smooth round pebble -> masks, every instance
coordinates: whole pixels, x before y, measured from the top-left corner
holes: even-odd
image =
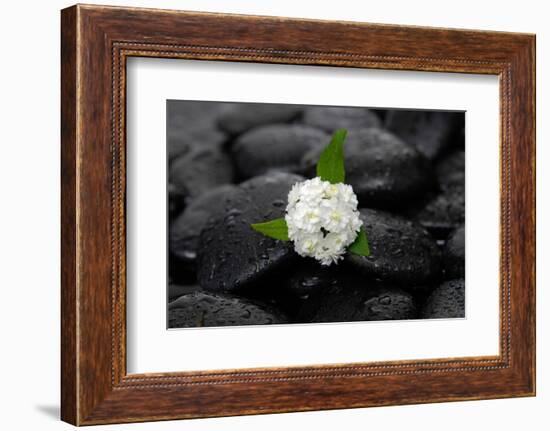
[[[312,259],[308,258],[304,258],[300,262],[288,275],[281,288],[286,292],[297,298],[307,299],[311,296],[337,283],[341,275],[338,266],[323,266]]]
[[[227,199],[224,214],[211,218],[200,234],[197,265],[199,283],[205,290],[216,291],[240,291],[249,288],[262,289],[262,280],[268,280],[271,275],[275,274],[297,257],[290,243],[269,238],[252,229],[251,224],[264,222],[284,216],[288,192],[294,183],[304,179],[300,176],[283,173],[274,173],[249,180],[239,186],[239,191]]]
[[[312,322],[340,322],[363,321],[398,320],[412,319],[417,316],[417,310],[412,295],[397,288],[372,285],[367,281],[356,280],[355,282],[343,282],[324,290],[304,304],[302,309],[299,313],[299,319]]]
[[[385,121],[385,127],[416,148],[424,155],[431,160],[435,159],[439,156],[448,148],[453,145],[453,137],[456,132],[457,127],[463,122],[464,113],[452,112],[432,111],[392,110],[387,113]]]
[[[300,169],[302,156],[308,151],[313,148],[326,146],[330,141],[330,136],[319,129],[301,125],[279,125],[259,126],[239,136],[232,147],[233,155],[240,178],[248,178],[264,174],[272,170],[290,172],[296,172]]]
[[[285,310],[289,316],[294,317],[299,313],[305,303],[324,290],[338,283],[341,276],[343,276],[340,266],[333,265],[329,267],[320,265],[318,262],[310,258],[302,258],[285,274],[277,287],[276,294],[274,297],[279,306]]]
[[[170,328],[206,327],[227,326],[260,325],[285,323],[287,319],[281,313],[242,298],[228,295],[212,294],[201,292],[196,292],[180,297],[169,304],[168,321]]]
[[[300,114],[302,107],[295,105],[289,105],[244,103],[242,104],[235,104],[222,114],[218,120],[218,126],[224,131],[231,135],[239,135],[255,127],[267,124],[282,123],[290,122]]]
[[[436,238],[441,239],[447,238],[451,231],[464,224],[465,214],[465,195],[464,186],[449,186],[443,191],[432,198],[419,210],[414,214],[414,218],[423,226],[431,232]]]
[[[196,285],[189,285],[169,284],[168,289],[168,300],[169,302],[173,301],[179,297],[195,292],[199,291],[201,290],[200,286]]]
[[[194,262],[196,259],[198,243],[200,234],[210,217],[220,214],[225,213],[226,199],[236,192],[238,186],[227,184],[206,191],[191,202],[185,210],[170,224],[169,235],[169,248],[173,255],[186,262]]]
[[[297,183],[306,180],[302,176],[295,174],[280,172],[272,172],[264,175],[252,178],[240,184],[239,187],[253,203],[253,204],[261,214],[259,220],[255,220],[254,223],[266,221],[281,217],[284,217],[288,200],[288,194],[292,186]]]
[[[371,254],[367,257],[348,254],[345,259],[349,263],[352,270],[357,270],[376,280],[388,280],[408,288],[413,289],[439,277],[441,273],[441,257],[439,248],[428,232],[421,226],[410,220],[385,212],[368,209],[360,209],[361,218],[367,235]]]
[[[435,289],[428,298],[421,311],[421,317],[426,319],[435,318],[465,318],[465,286],[464,279],[457,279],[445,282]]]
[[[392,209],[403,207],[433,186],[432,173],[428,162],[418,151],[392,134],[381,129],[373,128],[357,129],[349,131],[344,145],[346,182],[351,185],[358,198],[360,205],[371,208]],[[302,165],[305,172],[314,175],[316,165],[323,148],[310,150],[303,158]]]
[[[465,230],[464,225],[454,231],[449,238],[445,246],[444,255],[444,261],[445,277],[449,279],[461,278],[465,278]]]
[[[381,120],[375,113],[366,108],[342,107],[328,107],[318,106],[316,107],[309,107],[305,109],[301,120],[303,124],[322,129],[331,134],[335,131],[342,128],[347,129],[373,127],[381,127]]]
[[[224,184],[232,183],[234,178],[234,172],[232,163],[230,157],[226,154],[219,150],[211,148],[200,148],[192,151],[177,158],[170,164],[169,171],[169,179],[171,184],[176,188],[177,192],[186,197],[186,200],[191,200],[211,189]]]

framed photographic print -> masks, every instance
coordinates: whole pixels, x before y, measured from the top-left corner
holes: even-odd
[[[534,35],[80,5],[62,10],[62,420],[81,425],[527,396],[535,395],[535,40]]]

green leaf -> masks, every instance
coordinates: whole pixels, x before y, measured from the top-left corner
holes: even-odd
[[[273,220],[261,223],[251,224],[252,228],[268,237],[284,241],[289,241],[288,232],[288,228],[286,222],[284,218],[279,218]]]
[[[361,256],[370,256],[370,250],[366,234],[363,226],[361,228],[355,240],[348,248],[348,252]]]
[[[347,130],[343,129],[338,129],[333,135],[331,141],[321,154],[317,166],[317,176],[321,178],[322,180],[330,182],[331,184],[344,183],[345,179],[343,144],[347,134]]]

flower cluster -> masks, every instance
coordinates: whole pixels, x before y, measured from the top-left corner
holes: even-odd
[[[332,184],[316,176],[315,178],[295,184],[289,192],[285,218],[288,228],[288,238],[294,242],[295,250],[299,255],[316,258],[323,265],[329,265],[342,259],[347,247],[355,240],[362,224],[357,208],[358,202],[351,186],[343,183]]]

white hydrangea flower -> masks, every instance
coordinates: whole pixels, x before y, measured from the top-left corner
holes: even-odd
[[[358,202],[351,186],[343,183],[332,184],[317,177],[293,185],[288,195],[288,202],[285,218],[288,228],[289,239],[294,243],[296,252],[302,256],[315,258],[323,265],[329,265],[342,259],[347,247],[355,240],[362,225],[357,208]]]

